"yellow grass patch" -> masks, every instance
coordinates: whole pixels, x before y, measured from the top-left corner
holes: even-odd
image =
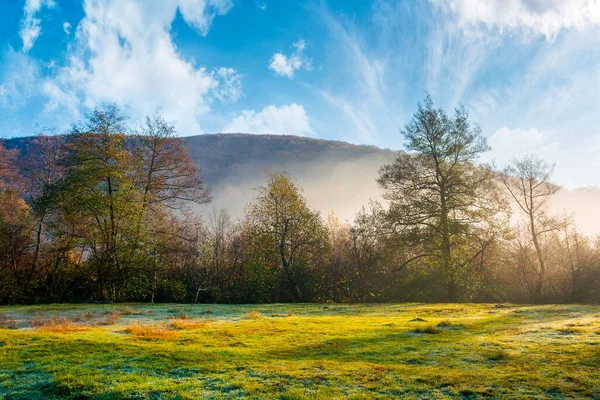
[[[183,330],[194,329],[198,329],[206,326],[209,322],[204,319],[178,318],[174,318],[169,322],[169,326],[174,329]]]
[[[36,319],[32,321],[31,326],[43,332],[60,333],[69,333],[87,330],[90,329],[90,326],[84,323],[79,323],[72,320],[61,318],[53,318],[49,319]]]

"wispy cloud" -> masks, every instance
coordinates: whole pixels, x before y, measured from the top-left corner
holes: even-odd
[[[21,22],[21,28],[19,34],[23,43],[23,47],[22,48],[24,52],[28,52],[33,47],[35,42],[41,33],[41,19],[37,17],[42,8],[53,8],[56,3],[52,0],[26,0],[24,8],[24,16]]]

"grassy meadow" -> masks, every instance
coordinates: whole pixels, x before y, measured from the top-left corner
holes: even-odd
[[[0,399],[93,398],[101,399],[122,398],[145,399],[252,398],[309,399],[350,398],[362,399],[381,398],[600,398],[600,306],[566,305],[523,306],[483,304],[389,304],[384,305],[286,304],[242,306],[234,305],[117,304],[113,305],[61,305],[0,307]]]

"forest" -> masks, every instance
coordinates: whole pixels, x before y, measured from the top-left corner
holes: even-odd
[[[342,221],[332,212],[324,217],[306,202],[301,184],[282,171],[270,172],[239,220],[217,208],[205,219],[192,210],[196,205],[211,206],[211,193],[172,124],[153,114],[139,126],[133,126],[115,104],[97,108],[63,135],[38,135],[23,153],[0,146],[0,304],[25,304],[67,302],[131,302],[242,303],[303,302],[440,302],[595,303],[600,301],[600,239],[581,234],[568,215],[550,213],[549,202],[562,189],[552,181],[553,164],[534,156],[523,157],[502,168],[481,163],[479,156],[490,149],[480,127],[469,119],[468,112],[460,106],[450,114],[436,108],[428,95],[401,132],[404,150],[392,164],[382,165],[378,176],[374,176],[384,193],[382,197],[364,205],[353,221]]]

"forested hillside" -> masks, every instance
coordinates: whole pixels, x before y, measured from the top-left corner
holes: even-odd
[[[215,186],[250,169],[258,171],[268,169],[288,170],[302,164],[308,164],[322,161],[326,158],[338,162],[348,161],[368,157],[375,156],[392,160],[395,156],[392,150],[378,148],[373,146],[355,145],[344,142],[285,135],[260,135],[239,133],[241,134],[206,134],[182,138],[183,142],[196,166],[201,170],[205,183],[210,186]],[[0,140],[6,149],[17,149],[22,153],[26,153],[29,145],[35,140],[35,136],[24,137]],[[51,139],[59,141],[64,140],[64,135],[60,135]]]

